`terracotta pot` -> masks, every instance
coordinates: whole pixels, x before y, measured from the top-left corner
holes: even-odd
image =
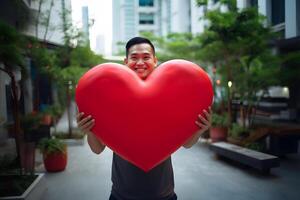
[[[225,141],[226,141],[227,137],[227,127],[211,127],[210,130],[210,137],[212,141],[212,142]]]
[[[63,152],[61,152],[50,154],[45,153],[43,154],[43,158],[45,169],[49,172],[55,172],[62,171],[66,168],[67,162],[67,151]]]
[[[44,125],[51,125],[52,121],[52,119],[51,115],[44,115],[42,119],[42,122],[40,122]]]

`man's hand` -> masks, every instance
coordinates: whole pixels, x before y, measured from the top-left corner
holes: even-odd
[[[208,130],[211,126],[212,116],[212,112],[210,106],[208,111],[204,110],[203,111],[203,112],[205,116],[204,118],[201,114],[198,115],[198,119],[199,120],[195,121],[196,125],[201,129],[195,133],[183,146],[183,147],[188,148],[192,147],[198,140],[203,133]]]
[[[210,106],[208,112],[205,110],[203,112],[205,116],[204,118],[203,116],[199,114],[198,116],[198,120],[194,122],[199,126],[197,127],[201,128],[200,133],[201,131],[200,135],[206,131],[211,127],[212,119],[212,112]]]
[[[84,118],[83,119],[84,113],[82,112],[80,113],[78,113],[76,117],[78,126],[81,131],[86,134],[90,132],[91,128],[94,126],[95,122],[95,121],[90,115]]]
[[[77,117],[77,123],[80,130],[85,134],[87,134],[87,140],[89,145],[91,149],[94,153],[99,154],[105,149],[105,145],[91,132],[91,128],[95,125],[95,121],[90,115],[84,118],[83,119],[84,113],[82,112],[80,113],[78,113],[76,119]]]

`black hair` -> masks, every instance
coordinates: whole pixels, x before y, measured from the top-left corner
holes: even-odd
[[[128,53],[131,46],[132,47],[134,45],[139,44],[146,43],[150,45],[153,51],[154,56],[155,54],[155,50],[154,46],[150,40],[146,38],[140,37],[135,37],[131,39],[127,42],[126,47],[126,57],[128,57]]]

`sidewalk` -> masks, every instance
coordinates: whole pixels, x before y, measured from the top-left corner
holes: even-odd
[[[299,187],[300,183],[300,154],[285,156],[287,157],[281,159],[281,167],[272,169],[270,175],[263,175],[254,169],[237,164],[232,162],[217,158],[213,152],[209,150],[207,143],[201,141],[190,149],[181,148],[176,152],[172,156],[175,180],[175,190],[179,200],[199,200],[203,199],[208,200],[298,200],[300,195]],[[86,141],[83,146],[68,146],[68,164],[65,171],[56,173],[46,173],[42,164],[36,172],[45,172],[48,189],[45,193],[42,200],[107,200],[110,194],[111,186],[111,173],[112,151],[107,148],[99,155],[92,153]],[[60,131],[67,130],[67,116],[65,112],[57,127]],[[75,115],[73,113],[73,127],[77,126],[76,125]],[[75,104],[72,103],[73,109],[75,113]]]
[[[299,199],[300,171],[300,155],[289,156],[281,160],[281,167],[273,169],[270,175],[266,176],[259,174],[256,170],[226,161],[217,159],[215,155],[209,150],[207,144],[200,142],[190,149],[181,148],[172,156],[175,178],[175,189],[179,200],[246,200],[295,200]],[[81,200],[85,199],[94,200],[107,200],[110,194],[111,182],[110,178],[111,168],[112,153],[108,148],[100,155],[93,154],[90,150],[86,142],[84,146],[70,146],[68,150],[69,154],[68,166],[65,171],[57,173],[46,173],[46,177],[48,189],[44,196],[43,200]]]

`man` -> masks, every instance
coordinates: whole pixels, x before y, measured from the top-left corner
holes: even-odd
[[[114,153],[113,155],[112,170],[112,188],[110,200],[176,200],[177,196],[174,192],[174,181],[173,170],[171,161],[171,157],[168,158],[160,164],[148,172],[143,171]],[[126,57],[124,60],[125,65],[132,69],[143,81],[154,70],[157,64],[157,59],[155,55],[155,49],[152,43],[148,39],[140,37],[135,37],[128,41],[126,45]],[[88,143],[91,149],[94,153],[99,154],[104,150],[105,146],[102,142],[98,140],[90,130],[95,125],[95,120],[90,116],[83,118],[84,113],[79,113],[77,116],[78,127],[87,134]],[[196,133],[183,145],[185,148],[189,148],[197,142],[202,133],[206,131],[210,127],[211,119],[210,109],[209,112],[204,110],[205,117],[199,115],[199,119],[195,122],[201,129]]]

